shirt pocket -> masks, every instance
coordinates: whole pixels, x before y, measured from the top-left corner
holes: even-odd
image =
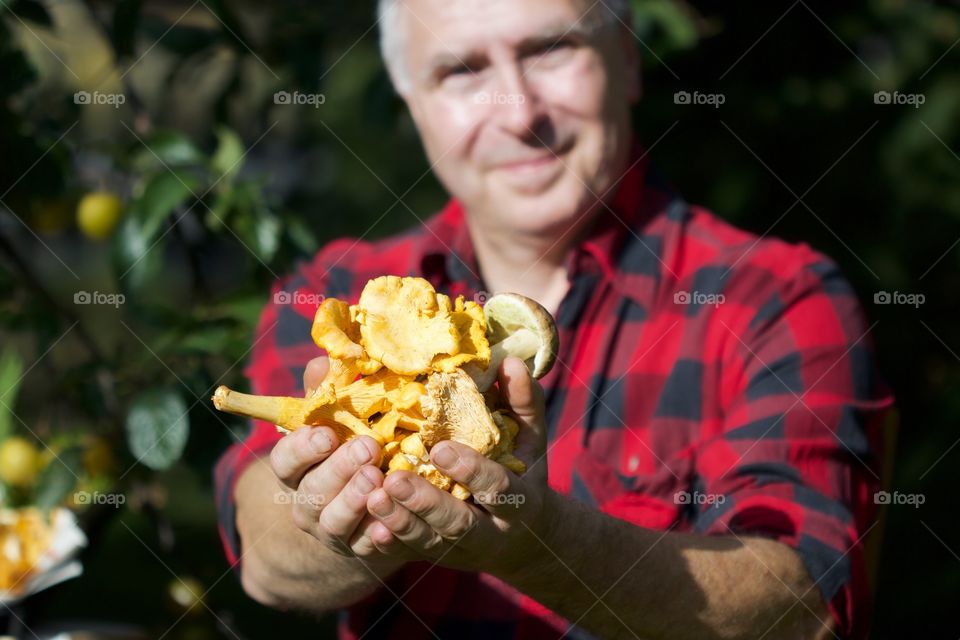
[[[693,463],[683,457],[669,456],[660,458],[641,441],[639,434],[632,434],[623,430],[593,430],[587,437],[586,447],[573,465],[572,493],[574,497],[593,506],[610,515],[646,528],[664,530],[683,521],[686,506],[684,496],[692,483]]]

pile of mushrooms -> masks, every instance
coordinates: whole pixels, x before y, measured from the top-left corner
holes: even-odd
[[[387,474],[400,469],[414,471],[439,488],[465,500],[471,494],[431,465],[429,451],[441,440],[462,442],[519,474],[525,471],[524,463],[511,454],[519,427],[493,387],[501,362],[510,355],[523,360],[535,379],[547,374],[555,361],[559,337],[551,314],[533,299],[513,293],[495,294],[482,306],[458,296],[453,302],[423,279],[383,276],[369,281],[356,305],[328,297],[317,310],[311,333],[316,344],[328,354],[330,366],[325,378],[315,390],[308,390],[305,398],[248,395],[220,385],[212,399],[218,410],[270,422],[286,433],[304,426],[326,425],[334,429],[342,443],[362,434],[371,437],[383,447],[381,467]]]

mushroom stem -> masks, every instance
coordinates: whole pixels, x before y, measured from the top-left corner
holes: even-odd
[[[273,396],[257,396],[234,391],[225,386],[221,385],[216,390],[212,398],[215,408],[221,411],[261,420],[275,424],[280,424],[283,420],[285,401],[293,399]]]
[[[491,352],[490,361],[485,371],[470,362],[462,367],[474,381],[481,393],[487,391],[496,379],[501,364],[506,357],[513,356],[525,361],[535,356],[540,346],[540,339],[530,329],[518,329],[500,342],[493,344],[490,348]]]
[[[275,396],[259,396],[241,393],[221,385],[216,391],[212,399],[216,408],[222,411],[269,422],[289,431],[295,430],[305,425],[341,425],[357,435],[367,435],[382,445],[384,441],[383,437],[350,412],[332,404],[321,404],[311,399]]]

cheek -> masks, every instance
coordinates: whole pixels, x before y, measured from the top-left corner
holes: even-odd
[[[538,79],[538,91],[543,99],[555,113],[572,115],[585,120],[600,119],[604,116],[605,106],[610,102],[608,94],[609,85],[606,72],[600,62],[591,57],[574,63],[545,77]]]
[[[473,134],[480,124],[480,108],[467,96],[457,97],[438,96],[423,103],[423,121],[421,125],[421,134],[428,148],[434,152],[432,160],[437,160],[441,155],[445,158],[455,158],[463,154],[469,146]]]

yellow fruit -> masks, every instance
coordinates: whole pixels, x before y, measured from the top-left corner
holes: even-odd
[[[85,195],[80,201],[77,208],[77,221],[78,225],[85,235],[92,239],[101,240],[109,237],[117,225],[122,215],[123,205],[118,196],[109,192],[95,192]]]
[[[21,437],[14,436],[6,439],[0,446],[0,479],[10,485],[18,487],[29,487],[35,480],[40,468],[40,458],[37,450],[32,443]]]
[[[168,585],[168,594],[171,599],[177,606],[187,610],[192,613],[197,613],[202,610],[202,599],[206,590],[203,586],[197,579],[190,577],[181,577],[171,581]]]

